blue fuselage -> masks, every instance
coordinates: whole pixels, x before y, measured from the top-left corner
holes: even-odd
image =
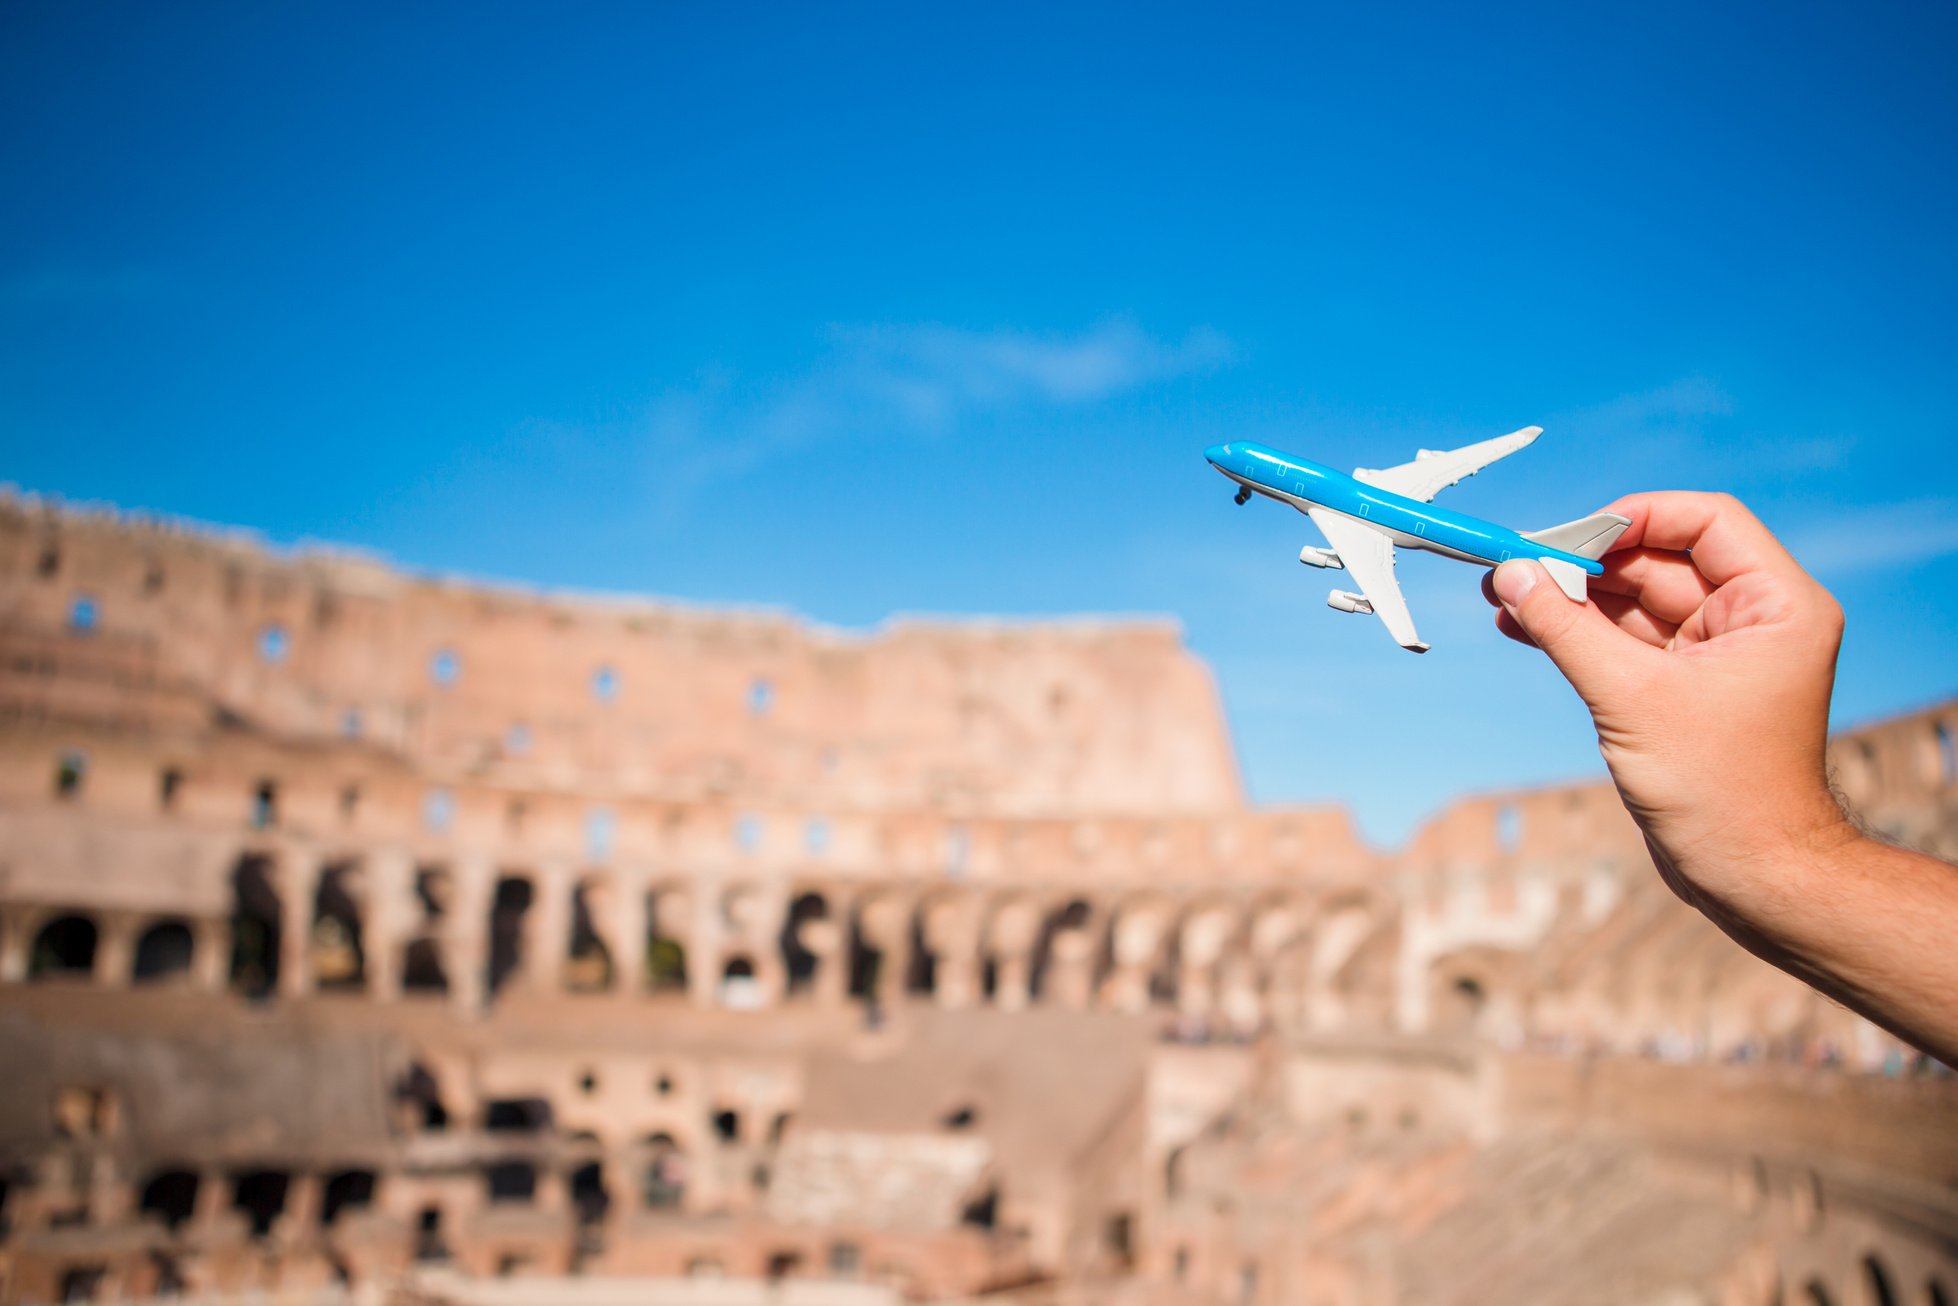
[[[1241,485],[1304,510],[1316,506],[1362,521],[1387,534],[1399,545],[1492,566],[1515,557],[1557,557],[1593,575],[1603,575],[1603,564],[1534,542],[1505,527],[1387,491],[1325,466],[1251,442],[1233,442],[1208,448],[1204,455],[1215,467]]]

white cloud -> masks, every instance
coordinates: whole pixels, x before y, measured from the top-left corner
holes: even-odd
[[[1826,575],[1842,575],[1869,570],[1907,567],[1958,553],[1958,500],[1936,497],[1841,509],[1789,532],[1785,542],[1806,567]]]
[[[627,430],[612,435],[647,456],[658,500],[671,512],[711,485],[738,476],[771,457],[813,444],[873,436],[927,438],[950,433],[963,419],[986,413],[1043,406],[1077,406],[1221,365],[1231,358],[1229,341],[1209,328],[1194,329],[1179,340],[1157,339],[1128,322],[1114,321],[1077,333],[975,331],[935,324],[838,327],[830,333],[828,353],[798,376],[749,383],[723,371],[658,396]]]

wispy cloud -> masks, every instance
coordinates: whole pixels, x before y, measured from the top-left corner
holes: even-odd
[[[604,430],[542,422],[525,436],[533,442],[604,445],[610,455],[638,455],[657,501],[670,514],[704,491],[785,453],[820,443],[873,438],[935,438],[955,432],[962,421],[983,415],[1042,407],[1079,406],[1228,363],[1232,346],[1219,332],[1200,327],[1175,340],[1156,338],[1129,322],[1113,321],[1079,332],[977,331],[935,324],[833,327],[821,357],[804,371],[785,377],[750,379],[723,369],[657,395],[637,416]]]
[[[1827,517],[1789,531],[1786,541],[1791,551],[1813,570],[1831,576],[1885,568],[1905,567],[1958,553],[1958,500],[1944,497],[1929,497],[1884,504],[1863,505],[1831,511]]]
[[[1702,376],[1690,376],[1547,417],[1545,427],[1587,440],[1596,459],[1620,473],[1646,479],[1664,478],[1668,483],[1726,487],[1814,474],[1839,467],[1848,461],[1857,443],[1853,435],[1841,432],[1810,433],[1749,429],[1748,419],[1733,396],[1716,381]]]

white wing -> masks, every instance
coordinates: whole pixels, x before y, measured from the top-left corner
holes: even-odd
[[[1541,434],[1541,427],[1530,426],[1509,434],[1446,452],[1421,450],[1415,461],[1380,470],[1356,469],[1353,474],[1356,479],[1417,501],[1427,502],[1442,490],[1477,472],[1491,463],[1527,446]]]
[[[1394,545],[1387,536],[1348,517],[1314,506],[1307,511],[1310,518],[1319,527],[1391,636],[1404,647],[1417,652],[1426,652],[1429,646],[1420,641],[1396,578]]]

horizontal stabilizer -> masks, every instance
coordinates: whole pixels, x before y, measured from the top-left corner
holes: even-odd
[[[1587,599],[1587,573],[1575,564],[1556,558],[1546,556],[1538,559],[1549,574],[1571,600],[1581,603]]]
[[[1629,518],[1614,513],[1600,513],[1581,519],[1538,531],[1521,533],[1524,538],[1569,554],[1594,560],[1602,557],[1631,524]]]

